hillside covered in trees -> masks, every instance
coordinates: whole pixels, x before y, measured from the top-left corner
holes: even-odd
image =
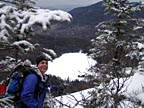
[[[104,11],[103,3],[102,1],[95,4],[89,6],[76,8],[68,12],[74,17],[70,23],[65,23],[59,24],[61,23],[55,23],[51,26],[50,30],[46,33],[47,32],[40,31],[36,33],[35,41],[38,42],[37,40],[39,40],[42,45],[53,49],[59,54],[57,55],[69,52],[77,52],[81,50],[84,52],[87,52],[90,47],[91,43],[90,40],[96,36],[95,33],[97,32],[96,25],[100,23],[101,22],[109,20],[114,17],[109,14],[105,14]],[[141,12],[137,12],[135,15],[135,16],[143,18],[144,17],[143,15],[144,11],[142,10]],[[132,4],[138,5],[138,3],[134,3]],[[39,38],[39,35],[43,36],[41,37],[43,38]],[[141,34],[140,31],[139,33]]]

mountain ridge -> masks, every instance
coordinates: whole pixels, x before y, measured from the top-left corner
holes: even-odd
[[[70,23],[65,22],[63,23],[56,22],[52,22],[50,30],[47,32],[40,30],[42,29],[37,29],[35,30],[35,34],[31,41],[33,43],[39,43],[41,48],[43,47],[53,49],[59,56],[62,54],[72,52],[77,52],[81,51],[85,53],[86,51],[86,54],[91,46],[91,42],[90,40],[96,37],[95,32],[96,34],[97,30],[95,27],[97,24],[103,21],[109,20],[112,17],[109,15],[105,15],[104,12],[103,2],[102,1],[98,2],[89,6],[75,8],[68,12],[74,17]],[[140,16],[144,17],[143,12],[142,13],[138,13],[138,16]],[[29,55],[30,56],[34,54]],[[37,49],[36,51],[38,51]]]
[[[83,7],[81,7],[75,8],[68,12],[74,17],[72,18],[77,20],[79,21],[76,21],[79,25],[79,23],[88,24],[92,24],[92,22],[95,22],[93,24],[98,24],[99,21],[105,20],[105,17],[102,16],[104,15],[99,13],[104,13],[104,7],[102,5],[103,2],[101,1],[102,2],[98,2],[89,6]],[[80,20],[78,19],[81,18],[84,17],[84,18]],[[75,23],[76,22],[74,21],[71,23]],[[92,15],[91,17],[89,16]],[[90,17],[90,21],[89,19]]]
[[[41,44],[42,42],[42,46],[49,46],[47,47],[53,49],[59,54],[60,54],[72,52],[77,52],[81,50],[84,52],[87,52],[91,44],[90,40],[95,37],[95,33],[96,31],[95,26],[100,22],[109,18],[104,17],[104,9],[102,6],[102,2],[98,2],[89,6],[75,8],[68,12],[74,17],[70,23],[64,22],[66,23],[53,23],[50,30],[49,31],[45,33],[41,31],[36,33],[36,37],[35,42],[39,42],[36,40],[41,40],[40,43]],[[44,37],[44,40],[38,39],[41,37]],[[46,41],[47,39],[47,43],[42,41]],[[49,45],[52,44],[53,44],[53,46]],[[39,37],[39,34],[40,35],[42,36]],[[50,39],[51,41],[48,40]],[[43,44],[44,43],[46,44]]]

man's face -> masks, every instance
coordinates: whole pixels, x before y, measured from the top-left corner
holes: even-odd
[[[39,62],[38,66],[37,66],[41,73],[43,74],[47,71],[48,67],[48,61],[44,60],[43,60]]]

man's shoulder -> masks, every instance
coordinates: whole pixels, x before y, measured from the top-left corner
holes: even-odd
[[[29,73],[25,78],[25,80],[38,80],[38,75],[35,73]]]

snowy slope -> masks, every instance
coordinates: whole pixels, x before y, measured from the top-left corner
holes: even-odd
[[[90,94],[88,92],[92,91],[94,89],[92,88],[90,89],[89,89],[78,92],[67,95],[60,96],[55,98],[56,102],[56,108],[60,108],[61,105],[60,106],[59,102],[62,103],[61,102],[63,103],[63,107],[61,108],[85,108],[81,105],[83,105],[82,100],[88,100],[90,98]],[[135,73],[137,74],[133,74],[135,75],[129,79],[126,84],[126,87],[128,87],[126,92],[124,92],[125,95],[131,98],[133,98],[133,97],[141,101],[144,106],[144,93],[143,89],[144,83],[144,75],[140,73]],[[125,103],[131,105],[131,108],[134,108],[132,104],[133,103],[127,103],[127,102]]]
[[[46,73],[51,74],[61,77],[63,79],[65,79],[69,77],[72,80],[79,79],[78,76],[82,72],[86,72],[88,68],[92,65],[96,63],[92,59],[88,58],[86,54],[80,53],[66,53],[68,54],[64,54],[60,57],[56,59],[52,62],[49,65],[49,71]],[[138,71],[125,83],[125,86],[126,92],[124,92],[125,95],[129,97],[133,97],[139,99],[137,100],[141,100],[144,105],[144,89],[143,91],[144,83],[144,74],[143,74]],[[56,98],[57,102],[57,107],[60,105],[58,101],[63,102],[64,106],[61,108],[69,108],[70,105],[71,107],[72,108],[83,108],[81,103],[80,100],[85,99],[83,98],[88,99],[90,95],[89,96],[88,91],[90,91],[93,89],[88,89],[86,90],[74,93],[67,95],[61,96]]]

